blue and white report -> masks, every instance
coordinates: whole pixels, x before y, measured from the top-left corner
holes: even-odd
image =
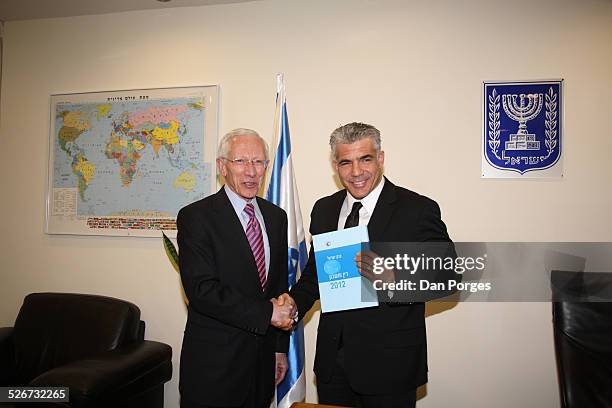
[[[322,313],[378,306],[378,301],[376,293],[371,282],[359,274],[354,258],[362,249],[362,243],[369,243],[369,238],[366,226],[359,226],[351,228],[315,235],[313,238],[320,296],[321,309]]]

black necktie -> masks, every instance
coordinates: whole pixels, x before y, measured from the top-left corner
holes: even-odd
[[[351,211],[346,220],[344,225],[344,229],[354,227],[359,225],[359,211],[363,206],[361,202],[356,201],[353,205]]]

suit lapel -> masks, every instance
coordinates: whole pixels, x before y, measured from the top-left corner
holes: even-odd
[[[261,288],[257,270],[257,266],[252,251],[241,223],[223,187],[222,187],[216,195],[216,209],[222,219],[227,220],[227,225],[224,231],[225,238],[224,242],[235,242],[237,246],[236,249],[237,254],[243,254],[248,267],[244,272],[248,279],[252,280],[254,284]]]
[[[396,189],[395,185],[385,178],[385,183],[382,190],[372,215],[368,224],[368,229],[369,237],[371,242],[382,241],[384,236],[384,232],[392,217],[394,208],[394,203],[396,200]]]
[[[341,209],[347,194],[348,194],[346,190],[342,190],[341,194],[334,194],[332,197],[333,201],[331,207],[332,212],[329,217],[325,232],[334,231],[338,230],[338,225]]]

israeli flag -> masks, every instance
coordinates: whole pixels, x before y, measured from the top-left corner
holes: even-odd
[[[291,154],[291,146],[286,104],[284,81],[282,74],[277,74],[277,85],[276,108],[274,120],[274,142],[277,147],[266,195],[266,199],[284,209],[288,217],[288,256],[289,262],[288,284],[290,288],[295,284],[307,260],[307,251],[297,188],[294,175]],[[277,386],[275,402],[275,406],[281,408],[289,408],[293,402],[303,402],[305,397],[304,350],[304,338],[303,325],[301,321],[291,334],[288,355],[288,371],[283,381]]]

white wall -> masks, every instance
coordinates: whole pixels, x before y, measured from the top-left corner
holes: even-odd
[[[0,163],[2,231],[0,238],[0,326],[12,324],[25,294],[34,291],[90,292],[125,298],[138,304],[148,325],[147,338],[169,343],[174,349],[174,378],[166,387],[166,407],[178,407],[178,359],[185,318],[179,279],[167,261],[159,239],[52,236],[43,234],[49,122],[49,94],[60,93],[213,84],[222,85],[220,132],[241,126],[256,128],[270,138],[275,92],[275,72],[285,72],[295,165],[305,221],[315,200],[336,190],[328,158],[327,136],[336,126],[354,120],[372,123],[381,128],[386,155],[386,173],[394,182],[435,198],[440,204],[451,235],[457,241],[611,241],[612,234],[609,154],[612,146],[612,2],[605,0],[564,1],[414,0],[268,0],[250,3],[6,23],[0,138]],[[420,407],[550,407],[559,406],[549,304],[493,304],[462,304],[428,318],[430,381]],[[481,91],[483,80],[565,78],[565,168],[563,181],[500,181],[480,179]],[[308,402],[317,399],[311,374],[318,313],[306,326]]]

